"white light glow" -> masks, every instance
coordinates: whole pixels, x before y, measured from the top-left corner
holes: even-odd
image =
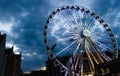
[[[45,67],[43,67],[39,70],[46,70],[48,68]]]
[[[83,30],[83,32],[84,36],[89,37],[90,35],[90,31],[86,30]]]

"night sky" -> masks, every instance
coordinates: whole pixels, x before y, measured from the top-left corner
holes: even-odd
[[[14,47],[14,53],[19,54],[21,51],[22,53],[22,69],[25,73],[25,71],[29,71],[41,68],[41,67],[45,66],[45,62],[47,58],[46,52],[45,49],[45,45],[43,41],[43,32],[45,23],[47,19],[47,18],[52,11],[58,7],[64,5],[79,5],[87,8],[95,12],[106,21],[109,25],[109,26],[113,31],[118,43],[119,46],[120,44],[120,0],[0,0],[0,31],[7,34],[7,44],[6,42],[7,47],[15,46]]]

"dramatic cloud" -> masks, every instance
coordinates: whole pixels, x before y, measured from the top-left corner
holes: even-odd
[[[119,11],[120,7],[120,1],[118,0],[110,0],[112,1],[108,0],[100,0],[98,1],[94,0],[92,4],[91,4],[94,11],[104,19],[109,25],[109,27],[113,30],[113,34],[114,33],[116,38],[118,42],[118,45],[120,45],[120,40],[119,36],[120,38],[120,32],[119,34],[120,30],[119,31],[120,27],[119,24],[120,26],[120,9]]]
[[[83,6],[92,10],[96,12],[97,13],[110,24],[110,26],[113,30],[118,41],[119,44],[120,42],[120,35],[119,31],[120,27],[120,15],[119,11],[120,7],[120,1],[118,0],[98,0],[100,1],[94,0],[89,0],[91,1],[85,0],[56,0],[52,1],[48,0],[0,0],[0,31],[1,31],[7,34],[7,46],[10,47],[13,45],[14,47],[14,51],[15,53],[22,52],[22,67],[23,71],[29,71],[33,69],[37,69],[45,65],[45,61],[47,58],[45,50],[45,46],[43,40],[43,29],[47,18],[50,13],[56,8],[63,5],[78,5]]]

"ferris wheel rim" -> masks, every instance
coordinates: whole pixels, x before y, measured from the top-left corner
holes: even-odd
[[[43,32],[44,38],[44,42],[46,46],[47,53],[50,55],[54,55],[50,58],[55,60],[55,65],[62,67],[66,72],[65,75],[69,74],[68,73],[69,68],[64,65],[61,63],[53,52],[52,49],[53,51],[56,45],[55,43],[52,48],[48,45],[49,43],[48,39],[47,35],[48,37],[47,33],[48,35],[47,29],[48,31],[50,21],[52,20],[54,16],[63,11],[67,9],[71,9],[71,10],[75,9],[77,11],[83,11],[83,12],[88,14],[92,16],[90,17],[92,17],[101,24],[106,31],[108,35],[111,40],[113,49],[113,57],[112,59],[117,59],[118,57],[118,48],[116,40],[112,31],[108,24],[101,18],[96,14],[92,11],[91,11],[88,9],[81,6],[76,5],[66,6],[68,5],[59,7],[52,12],[47,19],[46,23],[44,27],[44,34]],[[84,36],[89,38],[91,36],[91,32],[87,29],[83,29],[85,30],[82,30]],[[111,59],[106,57],[105,54],[101,52],[101,56],[102,56],[107,58],[104,58],[109,60],[107,61],[111,60]],[[94,47],[95,45],[96,47],[95,43],[92,43],[93,48],[95,49],[93,50],[99,49],[99,47],[95,48]],[[88,49],[90,49],[89,46],[85,46],[89,53],[90,50]],[[66,47],[69,47],[74,44],[74,42],[69,45]],[[78,39],[77,41],[78,43],[81,41],[77,38],[75,39],[74,40]],[[91,41],[91,39],[88,39],[88,41]],[[62,50],[66,49],[67,48],[63,48]],[[75,66],[77,64],[74,64],[74,68]],[[73,70],[75,69],[70,69]],[[98,43],[97,41],[96,43]],[[88,44],[90,44],[89,42]],[[106,47],[105,45],[104,47]],[[75,53],[74,55],[76,55]],[[89,23],[88,24],[89,26]],[[78,46],[79,48],[79,45]],[[101,61],[102,63],[102,60]],[[81,63],[82,65],[82,62]],[[82,70],[83,72],[83,69]],[[74,71],[73,72],[74,74]]]
[[[52,12],[49,16],[46,22],[46,25],[44,27],[44,40],[46,47],[47,50],[50,50],[50,47],[48,45],[47,36],[46,38],[47,32],[46,31],[49,26],[48,25],[50,21],[54,16],[55,15],[60,12],[67,9],[74,9],[83,11],[87,13],[91,14],[92,17],[93,15],[95,19],[99,21],[108,33],[110,38],[111,38],[113,44],[115,45],[113,46],[114,48],[113,58],[115,59],[118,58],[118,48],[116,40],[114,37],[114,35],[111,29],[109,28],[107,23],[97,15],[93,12],[88,9],[81,6],[76,5],[74,6],[75,5],[67,6],[68,5],[59,7]]]

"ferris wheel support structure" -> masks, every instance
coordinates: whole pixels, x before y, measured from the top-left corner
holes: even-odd
[[[54,10],[49,16],[44,27],[44,31],[43,36],[44,34],[44,40],[46,47],[47,52],[50,57],[55,60],[55,66],[56,64],[59,66],[63,68],[66,72],[65,71],[65,76],[83,76],[87,74],[85,73],[92,75],[90,74],[95,75],[96,71],[95,70],[95,64],[98,64],[108,62],[118,58],[118,49],[117,42],[112,31],[109,26],[105,21],[92,11],[91,11],[88,9],[80,6],[74,5],[72,6],[62,6]],[[68,61],[66,65],[65,65],[56,57],[68,56],[66,55],[70,55],[71,56]],[[102,74],[104,74],[106,73],[106,69],[100,69]],[[112,57],[107,54],[106,55],[106,51],[112,53],[113,56]],[[52,45],[55,44],[57,45]],[[53,51],[54,49],[54,53]]]

